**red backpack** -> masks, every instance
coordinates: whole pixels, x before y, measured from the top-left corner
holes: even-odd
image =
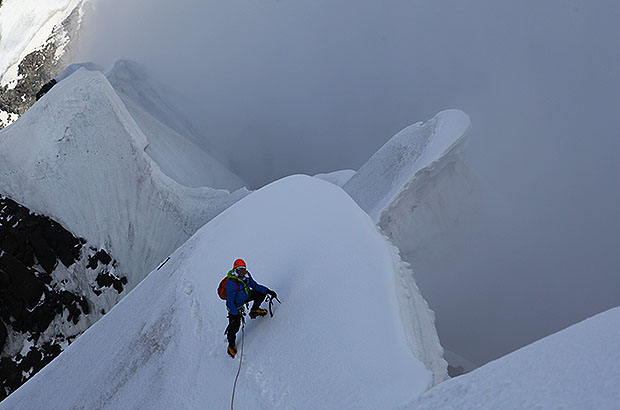
[[[218,295],[222,300],[226,300],[226,285],[229,279],[232,279],[228,277],[224,277],[219,284],[218,289]],[[240,287],[239,282],[236,280],[233,281],[237,284],[237,292],[239,291]]]

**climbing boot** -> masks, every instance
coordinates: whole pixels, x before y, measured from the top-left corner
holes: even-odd
[[[251,310],[249,314],[250,318],[254,319],[259,316],[266,316],[268,312],[264,309],[259,308]]]
[[[237,352],[237,347],[233,345],[229,345],[227,348],[227,353],[233,358],[236,356]]]

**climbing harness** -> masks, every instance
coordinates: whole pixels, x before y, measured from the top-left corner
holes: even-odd
[[[239,376],[242,363],[243,356],[244,342],[244,336],[245,320],[245,316],[242,315],[241,319],[242,321],[242,334],[241,347],[239,365],[237,373],[235,379],[233,387],[233,389],[231,401],[231,410],[234,410],[234,400],[236,388],[237,381]]]

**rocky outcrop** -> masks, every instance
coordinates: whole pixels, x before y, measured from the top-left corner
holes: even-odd
[[[52,33],[43,46],[25,56],[19,64],[18,71],[18,77],[15,83],[0,87],[0,130],[14,121],[26,111],[37,100],[37,96],[45,85],[49,83],[70,61],[72,39],[76,38],[80,23],[81,8],[77,7],[63,23],[55,27]]]
[[[119,299],[127,282],[126,277],[119,277],[115,272],[116,262],[105,250],[86,246],[86,241],[73,235],[56,222],[44,216],[35,214],[8,198],[0,196],[0,400],[4,398],[46,365],[91,324],[99,318]]]

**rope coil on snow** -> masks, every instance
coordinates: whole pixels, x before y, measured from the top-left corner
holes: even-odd
[[[245,322],[245,318],[242,314],[241,321],[242,319],[242,333],[241,348],[239,365],[235,379],[233,389],[231,401],[231,410],[234,410],[234,400],[236,388],[237,381],[239,376],[242,363],[243,354],[244,342],[244,332]]]

